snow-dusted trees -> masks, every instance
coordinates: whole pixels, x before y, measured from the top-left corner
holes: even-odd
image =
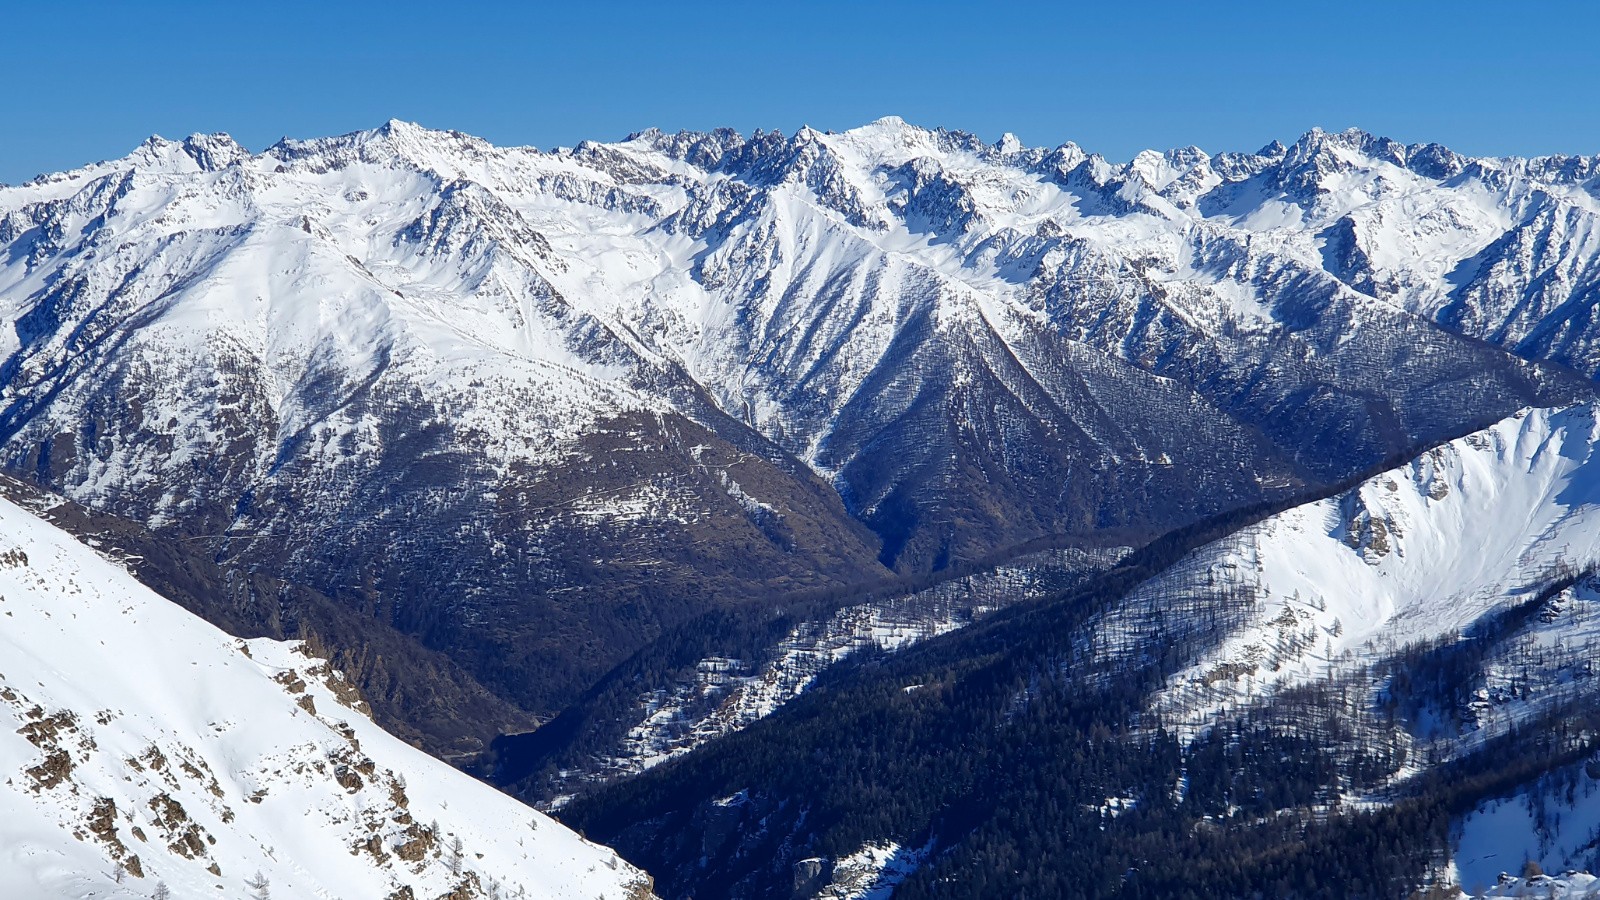
[[[270,882],[259,869],[255,874],[245,881],[246,887],[250,890],[253,900],[271,900]]]

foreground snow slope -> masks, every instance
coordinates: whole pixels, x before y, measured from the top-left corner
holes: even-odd
[[[648,895],[643,874],[553,821],[393,738],[369,721],[349,684],[298,644],[231,638],[146,589],[116,565],[9,502],[0,501],[0,724],[0,832],[0,897],[146,897],[163,881],[176,897],[251,896],[246,880],[264,876],[274,897],[433,898],[466,885],[460,896],[631,897]]]

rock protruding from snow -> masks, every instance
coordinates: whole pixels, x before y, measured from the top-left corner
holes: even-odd
[[[141,586],[126,571],[8,501],[0,501],[0,718],[0,819],[0,895],[32,898],[147,897],[162,883],[176,896],[324,896],[383,898],[490,897],[641,898],[649,894],[646,876],[557,823],[404,744],[372,724],[353,686],[299,643],[233,639]]]

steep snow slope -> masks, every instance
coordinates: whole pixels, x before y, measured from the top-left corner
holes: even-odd
[[[434,897],[466,884],[459,896],[642,897],[644,875],[559,825],[393,738],[368,721],[358,695],[322,661],[307,656],[299,644],[233,639],[150,592],[116,565],[7,501],[0,501],[0,716],[11,722],[0,738],[0,894],[10,897],[146,897],[163,881],[175,896],[250,896],[258,873],[277,897]]]
[[[1591,569],[1600,557],[1600,408],[1589,405],[1529,410],[1436,449],[1338,496],[1288,510],[1195,552],[1132,594],[1095,632],[1096,650],[1109,658],[1148,652],[1150,647],[1178,639],[1187,604],[1196,616],[1220,616],[1227,624],[1223,640],[1170,680],[1157,705],[1201,724],[1232,705],[1372,664],[1412,644],[1460,635],[1489,614],[1529,601],[1562,571]],[[1587,632],[1567,631],[1579,644]]]

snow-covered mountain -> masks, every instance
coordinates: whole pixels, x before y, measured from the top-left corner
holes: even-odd
[[[254,896],[375,898],[498,897],[644,898],[650,893],[644,874],[558,824],[406,745],[373,725],[352,685],[297,643],[232,638],[144,588],[122,568],[8,501],[0,502],[0,717],[11,723],[0,730],[0,894],[18,898],[148,897],[163,883],[174,897]]]
[[[1370,665],[1405,648],[1469,633],[1475,624],[1536,599],[1552,603],[1547,637],[1577,664],[1600,643],[1600,635],[1555,613],[1566,601],[1583,607],[1593,599],[1583,589],[1541,598],[1540,592],[1565,573],[1593,572],[1600,564],[1600,406],[1588,405],[1523,411],[1489,428],[1443,445],[1335,497],[1295,507],[1202,548],[1135,591],[1105,618],[1094,637],[1097,653],[1111,658],[1167,646],[1194,622],[1173,612],[1192,602],[1200,613],[1229,620],[1226,638],[1173,677],[1158,703],[1204,724],[1228,706]],[[1553,675],[1536,690],[1556,693],[1567,679]]]
[[[1600,403],[1523,410],[1347,487],[1273,513],[1243,513],[1152,543],[1074,588],[1034,599],[845,672],[733,736],[706,743],[683,759],[574,801],[562,813],[646,864],[675,892],[757,896],[774,880],[857,865],[880,847],[933,847],[902,859],[919,886],[966,883],[989,864],[981,848],[1032,840],[1108,841],[1106,863],[1121,872],[1124,852],[1155,862],[1157,834],[1205,836],[1174,841],[1167,852],[1218,853],[1216,840],[1288,848],[1348,827],[1357,857],[1371,857],[1370,835],[1398,827],[1387,848],[1411,854],[1398,896],[1424,885],[1465,888],[1472,896],[1509,896],[1517,885],[1588,891],[1589,876],[1497,882],[1532,860],[1553,873],[1595,869],[1600,752],[1594,717],[1600,623]],[[786,774],[806,756],[864,767],[854,791],[894,783],[914,801],[857,801],[848,790],[819,797]],[[676,837],[677,827],[728,835],[716,855]],[[964,777],[963,764],[986,772],[953,798],[929,779]],[[1022,786],[997,802],[1011,771]],[[673,751],[670,742],[647,747],[637,757]],[[967,761],[941,770],[941,753]],[[762,870],[756,848],[777,860]],[[938,746],[908,746],[911,734]],[[993,820],[970,810],[999,807]]]
[[[885,120],[847,132],[660,134],[541,153],[394,121],[372,131],[247,151],[224,135],[148,141],[128,156],[0,191],[0,460],[72,498],[203,545],[215,556],[318,590],[443,650],[491,689],[534,713],[551,713],[649,638],[712,605],[830,590],[888,573],[929,571],[1043,536],[1120,525],[1155,530],[1345,477],[1391,455],[1462,433],[1526,405],[1564,402],[1592,390],[1584,380],[1493,347],[1594,371],[1586,352],[1595,160],[1475,160],[1362,135],[1312,132],[1290,146],[1213,157],[1192,148],[1112,164],[1069,144],[1049,151]]]
[[[1322,739],[1355,747],[1388,746],[1403,760],[1381,788],[1353,792],[1348,800],[1381,805],[1407,795],[1408,785],[1447,765],[1490,750],[1515,759],[1517,743],[1568,722],[1575,735],[1552,742],[1575,761],[1549,770],[1531,769],[1529,782],[1478,803],[1452,827],[1449,862],[1452,879],[1474,896],[1586,896],[1594,880],[1573,870],[1600,870],[1600,804],[1594,799],[1600,767],[1581,713],[1594,707],[1600,630],[1600,406],[1524,410],[1483,431],[1452,441],[1340,494],[1282,512],[1193,552],[1125,597],[1084,636],[1092,670],[1189,646],[1203,648],[1150,697],[1145,719],[1192,737],[1239,715],[1317,731],[1304,710],[1317,709],[1345,722],[1349,731]],[[1566,878],[1509,881],[1529,860]]]

